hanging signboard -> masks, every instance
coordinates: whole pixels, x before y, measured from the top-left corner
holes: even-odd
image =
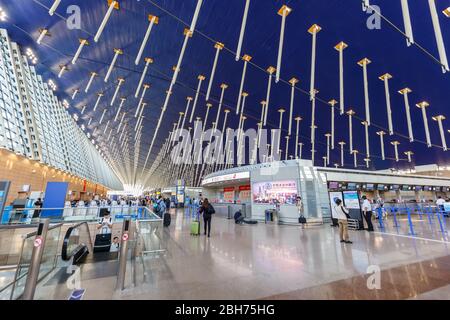
[[[228,188],[224,188],[224,202],[230,203],[234,203],[235,199],[235,188],[233,187],[226,187]]]

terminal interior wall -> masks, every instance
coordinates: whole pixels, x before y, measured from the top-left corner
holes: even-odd
[[[61,170],[56,169],[40,163],[15,154],[6,150],[0,150],[0,180],[6,180],[11,181],[11,185],[6,203],[7,205],[17,198],[19,193],[22,189],[23,185],[30,185],[30,191],[45,191],[46,183],[54,181],[69,182],[69,189],[73,194],[73,198],[78,199],[81,195],[83,198],[84,180]],[[86,180],[86,193],[94,193],[106,195],[108,189],[104,186]]]

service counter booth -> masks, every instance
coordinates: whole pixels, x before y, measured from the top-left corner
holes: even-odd
[[[446,178],[404,174],[403,175],[374,171],[367,171],[333,168],[313,167],[310,160],[290,160],[238,167],[217,172],[206,176],[202,182],[203,196],[208,198],[218,209],[219,214],[228,217],[228,210],[231,205],[235,206],[231,210],[238,210],[244,203],[247,218],[265,222],[267,218],[266,214],[269,209],[279,224],[298,224],[299,213],[296,204],[296,197],[299,196],[303,199],[304,215],[308,223],[326,223],[331,222],[331,216],[335,198],[341,198],[346,206],[350,209],[350,215],[359,229],[364,225],[361,209],[361,198],[364,194],[375,203],[378,196],[382,197],[386,208],[408,208],[413,213],[435,203],[438,195],[446,196],[450,189],[450,179]]]
[[[206,176],[202,183],[204,197],[208,198],[227,217],[229,205],[235,206],[232,210],[242,209],[245,204],[246,218],[266,222],[266,211],[276,211],[274,222],[282,224],[298,224],[299,213],[296,204],[296,199],[298,195],[303,199],[304,209],[304,215],[309,223],[322,223],[330,220],[331,215],[328,197],[326,177],[314,168],[310,160],[291,160],[239,167],[218,172]]]

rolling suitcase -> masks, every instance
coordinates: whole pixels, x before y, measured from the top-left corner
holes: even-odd
[[[199,211],[197,211],[197,215],[193,221],[191,223],[191,235],[197,236],[200,235],[200,226]]]
[[[111,233],[102,233],[96,235],[93,249],[94,253],[103,252],[108,252],[110,251],[111,241]]]
[[[166,213],[164,214],[163,223],[164,227],[169,227],[171,223],[171,217],[170,213]]]

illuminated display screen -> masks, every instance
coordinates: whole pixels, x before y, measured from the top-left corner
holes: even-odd
[[[254,183],[252,188],[253,192],[253,202],[257,204],[272,204],[276,203],[283,204],[295,204],[297,195],[297,184],[295,180],[289,180],[285,181],[261,182]]]

